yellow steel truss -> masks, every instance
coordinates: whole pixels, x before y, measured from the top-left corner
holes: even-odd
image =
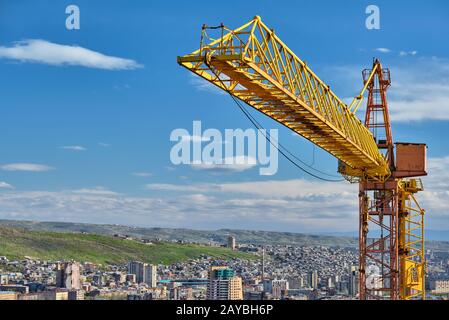
[[[217,39],[205,44],[206,32],[204,27],[200,49],[190,54],[178,58],[178,63],[198,75],[299,134],[333,155],[346,165],[339,165],[339,170],[344,176],[385,180],[391,173],[384,156],[379,150],[371,133],[354,114],[354,110],[350,110],[346,104],[341,101],[323,81],[278,38],[274,31],[270,29],[256,16],[253,20],[237,29],[233,30],[222,27],[222,35]]]
[[[423,190],[421,180],[417,179],[399,180],[399,245],[400,267],[400,299],[404,300],[419,299],[425,299],[425,269],[426,267],[424,247],[424,219],[425,211],[419,205],[415,197],[416,193]]]

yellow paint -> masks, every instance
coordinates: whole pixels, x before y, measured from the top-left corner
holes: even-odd
[[[371,133],[355,115],[309,67],[301,60],[261,21],[260,17],[256,17],[252,21],[233,31],[223,27],[223,36],[209,43],[204,43],[207,36],[204,28],[200,49],[190,54],[178,58],[178,63],[261,112],[282,124],[338,158],[344,165],[339,165],[339,172],[349,179],[358,178],[368,178],[383,181],[391,174],[386,159],[379,150]]]

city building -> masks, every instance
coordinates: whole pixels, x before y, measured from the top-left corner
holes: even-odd
[[[47,298],[46,292],[34,292],[36,293],[20,294],[19,293],[18,300],[28,300],[26,301],[35,300],[46,300]]]
[[[68,292],[68,300],[84,300],[85,296],[84,291],[80,290],[72,290]]]
[[[126,281],[128,282],[135,283],[137,279],[135,274],[127,274],[126,277]]]
[[[81,268],[79,262],[66,262],[64,263],[58,263],[56,271],[56,286],[59,288],[74,289],[78,290],[81,289],[80,272]]]
[[[121,284],[125,282],[126,282],[126,274],[125,274],[121,272],[114,272],[112,275],[113,278],[116,283]]]
[[[289,285],[289,289],[300,289],[304,287],[304,281],[303,277],[299,276],[295,277],[289,277],[288,280]]]
[[[242,279],[234,274],[233,270],[227,267],[223,266],[211,266],[209,270],[208,282],[206,295],[208,300],[243,300],[243,296]]]
[[[288,294],[289,286],[289,282],[286,280],[272,280],[271,283],[271,293],[274,298],[279,299]]]
[[[8,285],[9,281],[9,277],[8,274],[0,274],[0,285]]]
[[[349,283],[348,281],[341,281],[338,283],[337,290],[340,294],[347,295],[348,295],[349,289],[348,291]]]
[[[308,273],[308,283],[309,287],[314,288],[312,289],[317,289],[318,287],[319,278],[318,280],[318,274],[317,270],[314,270]]]
[[[157,286],[157,266],[153,265],[145,264],[144,267],[144,282],[150,286],[152,288],[158,287]]]
[[[10,291],[0,291],[0,300],[17,300],[18,294],[16,292]]]
[[[95,286],[100,287],[100,288],[104,286],[104,278],[102,273],[97,273],[92,276],[92,282]]]
[[[169,296],[171,300],[192,300],[193,298],[193,292],[192,288],[188,287],[187,287],[178,286],[171,289],[170,290]]]
[[[305,299],[335,300],[356,299],[358,295],[358,273],[357,266],[358,252],[352,249],[312,246],[268,245],[241,244],[238,250],[257,253],[262,256],[266,253],[271,259],[247,259],[217,260],[207,255],[166,265],[160,265],[153,268],[149,265],[137,262],[134,272],[139,274],[141,269],[143,279],[140,283],[136,283],[136,274],[127,274],[129,264],[106,264],[82,263],[80,278],[83,290],[56,288],[56,277],[60,283],[73,278],[73,270],[56,261],[34,259],[12,260],[6,263],[0,262],[0,274],[4,284],[0,284],[0,291],[7,291],[0,299],[37,300],[62,300],[81,299],[85,296],[90,300],[120,299],[195,300],[214,299],[242,299],[242,291],[246,299],[266,300],[275,299],[296,300]],[[428,257],[428,274],[426,284],[428,299],[446,299],[449,283],[449,274],[446,270],[448,259],[447,253],[433,251],[433,259]],[[366,284],[374,289],[379,287],[383,278],[370,274]],[[382,295],[381,291],[373,289],[373,294]],[[210,267],[222,264],[226,263],[226,267]],[[222,244],[216,242],[217,247]],[[320,287],[315,289],[311,286]]]
[[[149,285],[149,286],[153,288],[157,286],[157,266],[144,263],[136,261],[133,261],[128,263],[128,274],[134,274],[136,278],[134,282],[141,283],[145,283]]]
[[[449,279],[435,279],[429,281],[429,288],[431,291],[431,293],[438,294],[448,294],[449,292]]]
[[[348,289],[348,294],[352,297],[356,297],[358,293],[359,288],[359,280],[358,267],[356,266],[351,266],[349,270]]]
[[[40,293],[37,294],[38,296],[36,300],[68,300],[69,296],[69,292],[67,289],[55,288],[51,290],[50,290]],[[29,300],[34,300],[30,294],[30,299],[26,299]]]
[[[24,294],[29,293],[29,288],[28,286],[20,285],[8,284],[10,285],[1,285],[0,287],[0,291],[6,291],[20,293]]]
[[[235,250],[236,248],[236,240],[234,236],[228,236],[228,243],[227,247],[231,249],[231,250]]]
[[[135,261],[130,261],[128,265],[128,273],[130,274],[134,274],[136,277],[136,281],[134,282],[140,283],[144,282],[144,277],[145,269],[144,271],[145,264],[141,262]]]
[[[327,287],[328,289],[333,288],[334,288],[334,282],[333,277],[329,277],[327,281]]]

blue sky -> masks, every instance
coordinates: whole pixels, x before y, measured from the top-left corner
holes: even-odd
[[[258,15],[340,96],[347,100],[361,89],[361,70],[370,66],[373,57],[378,57],[392,72],[390,103],[395,141],[427,142],[430,172],[422,199],[428,211],[428,226],[434,229],[449,229],[448,179],[449,63],[449,4],[445,1],[414,2],[400,1],[230,1],[224,6],[222,2],[198,1],[191,3],[155,1],[0,1],[0,169],[0,218],[132,224],[146,226],[188,227],[210,229],[225,227],[306,232],[348,231],[357,229],[356,186],[345,183],[335,184],[319,182],[300,172],[282,158],[275,176],[260,176],[257,168],[241,171],[212,172],[185,166],[173,166],[170,162],[170,132],[178,127],[192,130],[192,121],[201,120],[204,128],[251,128],[250,124],[228,97],[204,88],[184,69],[177,66],[176,57],[198,49],[201,24],[217,25],[221,22],[232,28],[238,27]],[[258,114],[257,119],[267,128],[279,129],[280,141],[306,161],[312,161],[314,146]],[[58,55],[48,55],[73,44],[90,51],[71,65],[57,65]],[[365,9],[370,3],[380,7],[381,30],[365,29]],[[81,13],[81,30],[67,30],[65,9],[68,4],[78,5]],[[315,167],[335,174],[337,161],[320,150],[315,150]],[[35,61],[21,59],[10,49],[23,45],[31,56],[45,53],[46,58]],[[103,64],[91,60],[91,52],[103,55]]]

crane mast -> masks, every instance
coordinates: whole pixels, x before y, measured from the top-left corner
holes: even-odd
[[[424,280],[425,270],[424,247],[424,212],[416,200],[415,194],[423,189],[420,180],[409,178],[425,175],[425,145],[404,143],[393,144],[386,92],[391,83],[389,69],[383,69],[380,61],[374,59],[372,68],[363,71],[364,88],[348,107],[315,73],[284,44],[276,34],[263,23],[257,15],[252,21],[232,31],[222,24],[218,27],[209,27],[203,25],[199,49],[187,55],[178,57],[179,64],[300,135],[339,159],[338,170],[349,182],[359,182],[359,299],[425,299]],[[363,100],[366,90],[368,94],[365,123],[359,120],[356,113]],[[208,34],[209,29],[219,29],[222,34],[216,39],[211,39]]]

